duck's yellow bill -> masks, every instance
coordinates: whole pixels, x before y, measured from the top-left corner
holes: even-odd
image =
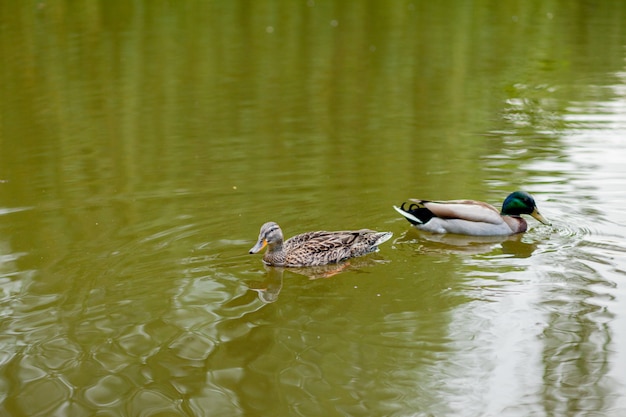
[[[531,216],[535,218],[537,220],[546,225],[551,225],[551,223],[541,215],[537,209],[536,207],[531,214]]]
[[[263,249],[267,244],[267,240],[265,239],[260,239],[255,246],[250,249],[249,253],[252,254],[257,253]]]

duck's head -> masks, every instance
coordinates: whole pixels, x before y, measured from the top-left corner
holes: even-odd
[[[551,225],[539,212],[532,196],[524,191],[516,191],[507,196],[503,203],[501,213],[504,215],[518,216],[522,214],[526,214],[530,215],[542,223],[547,225]]]
[[[258,253],[269,244],[270,248],[277,244],[282,243],[283,239],[283,234],[281,229],[277,223],[273,222],[267,222],[261,227],[257,243],[249,250],[250,254]]]

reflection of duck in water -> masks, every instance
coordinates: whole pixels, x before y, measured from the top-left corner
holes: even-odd
[[[506,254],[511,255],[517,258],[525,258],[530,256],[537,248],[537,244],[524,242],[521,234],[516,234],[505,236],[473,236],[453,234],[442,234],[420,233],[413,229],[409,229],[400,237],[394,242],[411,244],[420,243],[425,243],[419,247],[421,252],[436,253],[445,253],[474,255],[491,253],[495,255],[500,254]]]
[[[265,266],[266,272],[264,281],[248,281],[247,284],[250,290],[256,292],[260,300],[266,303],[274,303],[278,298],[278,296],[283,287],[283,276],[286,271],[307,277],[311,280],[329,278],[341,273],[349,271],[356,272],[360,272],[362,267],[371,266],[382,261],[368,256],[367,258],[355,259],[337,264],[303,267],[292,267],[288,268],[280,267]]]
[[[315,231],[296,235],[285,241],[280,227],[274,222],[268,222],[261,227],[258,240],[254,247],[250,249],[249,253],[257,253],[267,246],[267,250],[263,257],[263,262],[268,265],[292,267],[317,266],[341,262],[347,259],[378,251],[378,246],[391,238],[392,232],[378,232],[367,229],[355,231]]]
[[[434,233],[450,233],[477,236],[501,236],[525,232],[527,228],[527,221],[520,216],[527,213],[542,223],[548,225],[550,224],[539,212],[532,196],[524,191],[517,191],[510,194],[504,201],[500,212],[493,206],[483,202],[470,200],[432,201],[411,199],[405,209],[406,202],[399,207],[393,207],[418,229]]]
[[[272,303],[276,301],[283,285],[283,278],[284,268],[267,268],[267,274],[265,280],[261,281],[256,281],[247,283],[250,290],[257,292],[259,299],[266,303]]]

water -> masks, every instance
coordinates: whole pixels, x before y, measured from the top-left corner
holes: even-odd
[[[0,4],[1,80],[0,137],[0,414],[12,416],[91,415],[374,416],[620,416],[626,414],[626,310],[625,271],[626,91],[624,7],[619,1],[592,5],[575,2],[472,3],[374,2],[210,2],[174,3],[110,2],[76,5],[12,2]],[[552,228],[530,219],[528,233],[504,238],[434,236],[415,231],[390,208],[409,198],[475,198],[498,205],[515,188],[531,192]],[[287,236],[314,229],[371,228],[395,233],[379,252],[335,268],[283,270],[263,267],[259,256],[248,255],[262,223],[278,221]]]

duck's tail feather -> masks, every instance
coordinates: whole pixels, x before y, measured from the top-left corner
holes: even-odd
[[[408,209],[405,209],[405,204],[407,203],[402,203],[401,207],[393,206],[394,209],[404,217],[413,225],[421,225],[425,223],[433,217],[432,213],[424,207],[414,203],[410,205]],[[427,218],[420,218],[420,215]],[[423,216],[427,212],[428,216]],[[420,211],[426,212],[424,214]]]
[[[391,232],[379,232],[381,233],[377,233],[375,242],[373,244],[374,248],[390,239],[393,235],[393,233]]]

